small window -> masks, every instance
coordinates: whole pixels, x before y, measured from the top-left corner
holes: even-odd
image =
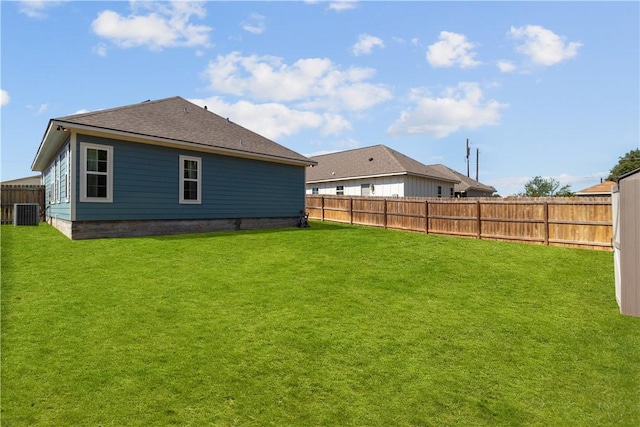
[[[344,195],[344,186],[337,186],[336,189],[336,195]]]
[[[454,196],[454,190],[452,186],[450,189],[450,197],[453,198]]]
[[[319,194],[319,189],[318,187],[313,187],[312,189],[312,193],[310,193],[316,195]]]
[[[81,143],[81,166],[82,170],[80,202],[112,202],[113,188],[113,147],[109,146]]]
[[[57,158],[54,162],[53,170],[52,185],[52,192],[51,203],[54,204],[59,202],[59,162]]]
[[[442,197],[442,186],[438,186],[437,189],[437,197]]]
[[[70,197],[71,185],[71,147],[69,143],[66,152],[66,163],[65,186],[65,202],[69,202]]]
[[[60,203],[61,201],[66,199],[66,174],[67,172],[65,154],[66,156],[66,151],[62,151],[59,156],[58,169],[58,173],[57,177],[59,190],[57,196],[57,203]]]
[[[54,177],[55,173],[55,161],[54,163],[50,169],[48,174],[49,176],[49,189],[48,193],[49,199],[49,204],[54,204],[55,202],[55,181]]]
[[[182,204],[201,204],[201,178],[202,174],[201,167],[201,158],[180,155],[180,189],[179,202]]]

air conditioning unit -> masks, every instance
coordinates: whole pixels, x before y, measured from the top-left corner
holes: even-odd
[[[14,226],[32,225],[35,226],[39,225],[40,219],[39,204],[35,203],[16,203],[13,210],[14,216]]]

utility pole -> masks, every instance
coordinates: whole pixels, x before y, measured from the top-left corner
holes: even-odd
[[[476,176],[475,180],[478,181],[479,181],[479,148],[477,148],[476,153]]]
[[[466,155],[467,173],[467,177],[471,176],[470,175],[470,168],[469,161],[470,151],[469,144],[469,140],[467,137],[466,142]]]

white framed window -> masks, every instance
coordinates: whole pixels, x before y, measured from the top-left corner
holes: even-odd
[[[53,163],[51,183],[52,187],[51,204],[56,204],[59,200],[59,194],[58,190],[59,184],[59,169],[58,158],[56,158]]]
[[[180,166],[180,178],[179,201],[180,204],[201,204],[202,175],[201,158],[181,155],[179,156]]]
[[[319,194],[319,187],[314,187],[312,189],[312,193],[310,193],[316,195]]]
[[[336,186],[336,195],[344,195],[344,186]]]
[[[80,202],[90,202],[111,203],[113,199],[113,147],[110,146],[86,143],[80,142],[80,149],[81,172],[80,189]]]
[[[49,204],[55,204],[55,177],[54,179],[55,173],[55,161],[50,168],[49,171],[49,189],[48,193],[49,197]]]
[[[437,189],[437,196],[438,198],[442,197],[442,186],[438,186]]]
[[[65,157],[66,152],[64,151],[59,154],[58,161],[57,185],[58,189],[56,196],[56,202],[59,203],[66,198],[66,175],[65,177],[66,172]]]
[[[71,180],[71,145],[68,143],[66,151],[66,163],[65,186],[65,202],[69,202],[70,198]]]

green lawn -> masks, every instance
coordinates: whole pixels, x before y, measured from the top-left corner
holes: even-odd
[[[620,315],[615,301],[612,253],[444,237],[312,221],[310,229],[225,232],[179,236],[71,241],[50,226],[28,227],[2,226],[2,373],[2,426],[161,426],[165,425],[276,426],[444,426],[449,425],[640,426],[640,320]]]

